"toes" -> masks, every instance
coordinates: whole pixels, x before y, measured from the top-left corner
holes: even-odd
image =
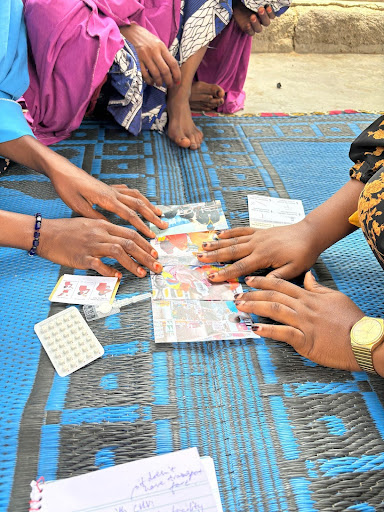
[[[215,85],[215,92],[214,94],[216,98],[220,98],[220,99],[224,98],[225,94],[225,91],[220,87],[221,86]]]
[[[184,148],[189,148],[191,147],[192,143],[192,142],[188,137],[182,136],[184,137],[178,137],[173,139],[174,141],[179,147]],[[193,148],[191,148],[191,149],[195,149]]]

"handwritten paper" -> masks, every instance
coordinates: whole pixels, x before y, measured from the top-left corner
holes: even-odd
[[[87,474],[43,484],[41,506],[41,512],[136,512],[140,511],[151,512],[219,512],[222,508],[217,506],[215,495],[208,478],[196,447],[185,450],[132,462],[93,472]]]
[[[288,225],[296,223],[303,219],[305,216],[303,205],[301,200],[288,199],[265,196],[254,194],[256,195],[248,195],[248,207],[249,211],[250,227],[265,229],[272,227]]]

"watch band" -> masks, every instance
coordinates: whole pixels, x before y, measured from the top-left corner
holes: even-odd
[[[377,374],[376,370],[374,368],[373,363],[372,352],[369,350],[358,347],[354,347],[352,344],[352,349],[356,359],[359,365],[362,370],[370,373]]]
[[[351,331],[351,347],[357,362],[362,370],[378,375],[373,365],[373,352],[384,340],[384,323],[383,319],[370,317],[365,316],[354,325]],[[369,340],[359,339],[358,334],[356,337],[356,327],[363,325],[368,321],[370,321],[380,325],[380,332],[376,333],[376,336]]]

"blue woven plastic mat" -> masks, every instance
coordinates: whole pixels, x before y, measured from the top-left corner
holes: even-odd
[[[52,305],[47,299],[60,275],[71,270],[17,250],[2,248],[0,252],[1,345],[0,398],[0,510],[18,512],[28,510],[29,482],[41,474],[48,480],[72,476],[136,459],[194,446],[214,458],[224,512],[271,511],[365,511],[384,510],[384,435],[383,382],[377,377],[322,368],[299,356],[289,346],[264,339],[158,346],[154,345],[150,303],[142,303],[118,315],[94,322],[92,328],[105,349],[104,357],[66,378],[57,377],[33,330],[34,324],[62,309],[62,305]],[[133,139],[114,125],[88,121],[68,140],[56,145],[54,149],[106,183],[125,183],[137,189],[157,204],[179,204],[220,199],[231,227],[248,224],[246,194],[255,193],[302,199],[307,212],[320,204],[348,180],[350,142],[377,116],[367,114],[278,118],[242,117],[196,118],[206,137],[200,152],[178,150],[165,136],[147,132]],[[359,231],[326,251],[314,268],[321,282],[345,292],[369,315],[383,315],[382,298],[384,275]],[[70,217],[72,212],[59,200],[47,178],[14,165],[0,180],[1,208],[32,215],[41,210],[45,218]],[[125,273],[119,293],[123,296],[150,290],[149,278],[141,280]]]

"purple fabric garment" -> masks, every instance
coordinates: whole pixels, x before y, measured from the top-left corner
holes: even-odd
[[[169,47],[176,37],[180,20],[180,0],[24,0],[25,16],[29,40],[29,63],[30,85],[24,96],[29,112],[28,119],[36,136],[45,144],[51,144],[67,138],[81,123],[93,94],[105,78],[119,49],[123,47],[123,41],[118,26],[137,23],[155,34]],[[251,42],[251,38],[242,33],[233,22],[214,40],[217,50],[209,50],[199,70],[199,79],[221,85],[227,93],[226,101],[220,111],[233,112],[242,108],[245,96],[242,89],[247,69]]]
[[[166,0],[148,2],[149,6],[144,13],[144,2],[120,0],[24,0],[26,21],[29,41],[30,56],[29,63],[30,86],[24,96],[29,112],[27,117],[36,136],[45,144],[51,144],[67,138],[81,123],[93,94],[108,72],[119,49],[123,47],[123,41],[118,26],[127,25],[134,22],[143,26],[167,42],[173,39],[177,32],[177,25],[173,10],[176,5],[179,17],[180,1],[173,2]],[[154,29],[155,22],[159,30]]]
[[[252,42],[252,37],[241,31],[236,22],[232,19],[230,23],[211,43],[197,72],[197,80],[221,86],[226,93],[224,104],[217,109],[220,113],[233,113],[244,108],[245,94],[243,88],[245,81],[250,57]]]

